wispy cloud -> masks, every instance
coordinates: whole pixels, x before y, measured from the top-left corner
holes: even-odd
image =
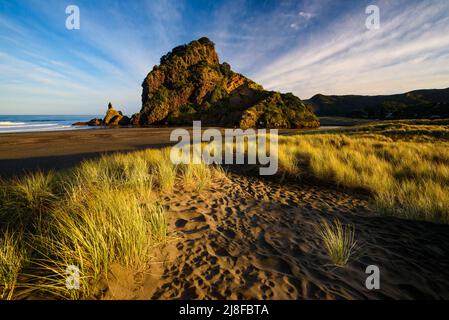
[[[365,28],[365,8],[369,1],[300,0],[296,1],[255,0],[185,1],[170,0],[102,1],[76,0],[81,10],[81,30],[70,31],[65,29],[65,1],[49,0],[44,3],[36,0],[1,2],[0,8],[0,113],[49,113],[94,114],[103,113],[107,102],[112,101],[129,115],[140,110],[141,81],[162,56],[175,46],[202,36],[208,36],[215,42],[222,61],[227,61],[238,71],[248,75],[270,89],[293,92],[303,98],[307,98],[319,92],[330,94],[377,94],[405,91],[418,88],[449,86],[449,2],[436,0],[422,1],[413,0],[377,1],[381,11],[381,30],[370,31]]]
[[[347,94],[351,93],[368,94],[377,94],[398,92],[421,88],[449,86],[449,62],[447,54],[449,50],[449,3],[440,1],[429,1],[410,4],[384,1],[379,4],[382,13],[380,30],[368,30],[365,26],[365,13],[359,8],[343,16],[332,24],[318,31],[313,39],[290,50],[257,72],[254,76],[268,88],[291,91],[303,97],[308,97],[319,92],[330,94]],[[440,75],[446,74],[446,79]]]
[[[309,21],[316,16],[316,14],[309,12],[300,11],[297,15],[297,19],[295,19],[295,22],[291,23],[290,27],[296,30],[301,30],[299,29],[305,28],[309,25]]]
[[[299,16],[304,18],[306,19],[310,19],[314,17],[315,15],[314,13],[306,12],[304,12],[302,11],[298,13]]]
[[[30,0],[21,7],[19,12],[31,15],[32,19],[16,19],[0,15],[0,23],[7,32],[0,32],[0,36],[7,40],[0,47],[0,71],[0,113],[45,113],[96,114],[104,112],[108,101],[112,101],[128,114],[139,111],[140,107],[141,82],[154,64],[158,63],[162,52],[160,47],[176,45],[176,41],[169,42],[169,34],[173,34],[175,27],[170,27],[169,16],[174,23],[178,17],[174,13],[178,7],[175,1],[165,1],[161,2],[149,1],[128,4],[123,2],[109,3],[100,9],[92,7],[90,2],[82,2],[78,4],[81,11],[81,30],[69,31],[65,29],[64,22],[66,17],[64,4],[53,0],[44,5]],[[61,96],[66,99],[63,104],[60,100]],[[51,37],[55,42],[51,43]]]

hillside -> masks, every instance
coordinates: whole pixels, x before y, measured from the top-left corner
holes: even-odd
[[[335,116],[365,118],[377,118],[381,119],[388,118],[392,119],[411,118],[438,118],[449,117],[449,88],[445,89],[417,90],[402,94],[371,96],[348,95],[340,96],[329,96],[318,94],[305,102],[313,106],[316,113],[320,116]]]

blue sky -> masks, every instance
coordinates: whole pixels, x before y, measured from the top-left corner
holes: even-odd
[[[268,89],[292,92],[305,100],[316,93],[331,94],[389,94],[421,88],[449,88],[449,0],[400,0],[366,1],[326,0],[276,1],[204,0],[90,1],[70,0],[23,1],[1,0],[0,5],[0,114],[102,114],[110,100],[128,115],[140,111],[141,82],[161,56],[176,46],[206,35],[214,41],[221,60],[230,63],[233,69],[248,76]],[[65,8],[72,3],[80,8],[81,30],[67,30]],[[365,26],[366,15],[365,8],[373,3],[380,8],[380,30],[368,30]]]

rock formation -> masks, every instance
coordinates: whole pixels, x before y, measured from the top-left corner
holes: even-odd
[[[108,109],[106,113],[105,117],[103,120],[103,124],[107,126],[116,126],[120,125],[121,126],[125,126],[130,124],[130,120],[129,117],[123,115],[121,111],[117,111],[110,102],[108,105]]]
[[[160,65],[154,67],[144,80],[142,86],[142,108],[139,114],[134,115],[131,121],[134,124],[146,125],[150,124],[191,125],[193,120],[202,120],[204,125],[214,125],[231,127],[238,126],[243,128],[254,127],[283,128],[310,128],[317,127],[319,123],[311,108],[307,106],[297,97],[290,93],[286,94],[264,90],[262,86],[240,74],[233,71],[228,63],[220,63],[213,42],[206,38],[202,38],[185,45],[176,47],[169,53],[161,58]]]
[[[108,105],[108,109],[104,118],[105,119],[101,119],[95,118],[87,122],[78,122],[71,125],[78,126],[86,126],[84,125],[91,126],[127,126],[131,124],[131,119],[128,117],[123,115],[121,111],[116,110],[110,102]]]
[[[242,75],[231,70],[231,66],[225,62],[220,64],[214,43],[207,38],[203,37],[186,45],[178,46],[160,59],[160,65],[154,66],[143,82],[142,103],[141,111],[130,118],[124,116],[110,104],[101,125],[109,126],[166,124],[171,125],[192,125],[192,120],[201,120],[203,125],[215,126],[250,128],[313,128],[319,126],[319,121],[311,107],[305,104],[297,97],[290,93],[284,94],[277,92],[264,90],[262,86]],[[94,119],[89,121],[97,125],[99,119]]]
[[[102,126],[103,124],[103,123],[102,119],[95,118],[93,119],[88,122],[87,123],[88,126]]]

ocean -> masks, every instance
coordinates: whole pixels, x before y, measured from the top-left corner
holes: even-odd
[[[78,122],[83,122],[88,121],[94,118],[102,118],[102,116],[96,115],[0,115],[0,133],[23,132],[53,131],[76,130],[86,129],[91,127],[83,126],[72,126],[73,123]]]

